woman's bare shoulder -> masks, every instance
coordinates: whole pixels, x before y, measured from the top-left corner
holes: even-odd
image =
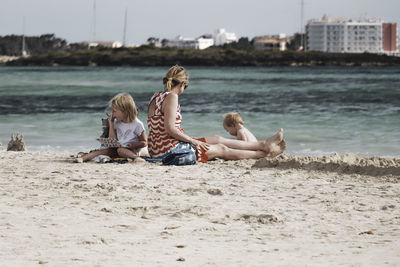
[[[178,95],[176,93],[172,92],[171,92],[167,94],[165,98],[165,101],[168,102],[173,102],[178,100]]]

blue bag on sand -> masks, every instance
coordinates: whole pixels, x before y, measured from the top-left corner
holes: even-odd
[[[194,145],[187,143],[179,143],[178,147],[173,148],[163,155],[162,160],[163,165],[175,165],[179,166],[186,165],[192,165],[196,164],[196,150],[194,146]]]

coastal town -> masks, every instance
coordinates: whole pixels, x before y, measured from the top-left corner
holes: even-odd
[[[300,50],[328,52],[359,53],[373,53],[399,56],[400,39],[397,33],[397,23],[385,22],[381,19],[362,17],[358,19],[334,18],[324,16],[320,19],[314,19],[309,21],[306,26],[306,34],[300,33],[293,36],[289,36],[283,33],[274,35],[256,36],[252,41],[253,48],[256,50],[261,50],[284,51],[290,49],[289,44],[293,42],[296,38],[300,37],[300,42],[297,42],[296,50]],[[157,37],[150,40],[151,43],[159,47],[164,46],[179,48],[186,48],[205,49],[214,45],[219,46],[238,41],[235,33],[228,32],[224,29],[218,29],[212,34],[205,34],[195,38],[187,38],[179,36],[171,40],[164,40],[161,43]]]
[[[148,47],[204,50],[211,47],[220,47],[259,51],[295,51],[299,52],[312,51],[327,53],[352,53],[359,54],[366,53],[399,57],[400,43],[400,37],[397,33],[397,23],[386,22],[382,19],[363,16],[357,19],[337,18],[324,16],[320,19],[310,19],[304,28],[304,32],[300,32],[290,36],[284,33],[270,35],[256,36],[250,40],[246,37],[239,37],[234,33],[222,28],[214,30],[213,34],[207,33],[194,38],[179,35],[171,39],[163,39],[156,37],[149,37],[146,43],[141,45],[132,45],[117,41],[87,41],[75,43],[68,43],[52,34],[43,35],[38,38],[48,43],[53,43],[52,48],[37,50],[38,44],[31,41],[35,37],[21,36],[0,36],[0,63],[5,63],[34,55],[57,51],[63,51],[68,50],[73,51],[100,48],[112,49],[125,48],[136,48],[142,46]]]

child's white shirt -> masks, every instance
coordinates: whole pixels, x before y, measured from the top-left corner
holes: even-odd
[[[121,145],[123,146],[127,146],[127,144],[134,142],[138,142],[140,141],[139,137],[143,132],[145,129],[143,124],[137,117],[135,120],[129,123],[125,123],[120,121],[114,121],[114,128],[116,132],[117,138]]]

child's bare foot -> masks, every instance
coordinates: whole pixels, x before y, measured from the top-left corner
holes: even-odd
[[[283,129],[281,128],[276,134],[271,137],[267,138],[266,140],[262,141],[264,148],[263,150],[268,154],[270,152],[271,148],[271,146],[276,145],[278,145],[281,141],[282,143],[283,137]]]
[[[83,163],[84,162],[83,159],[84,158],[78,157],[76,158],[75,158],[74,162],[77,163]]]
[[[133,163],[139,163],[146,162],[143,158],[139,157],[135,157],[137,158],[133,159]]]

